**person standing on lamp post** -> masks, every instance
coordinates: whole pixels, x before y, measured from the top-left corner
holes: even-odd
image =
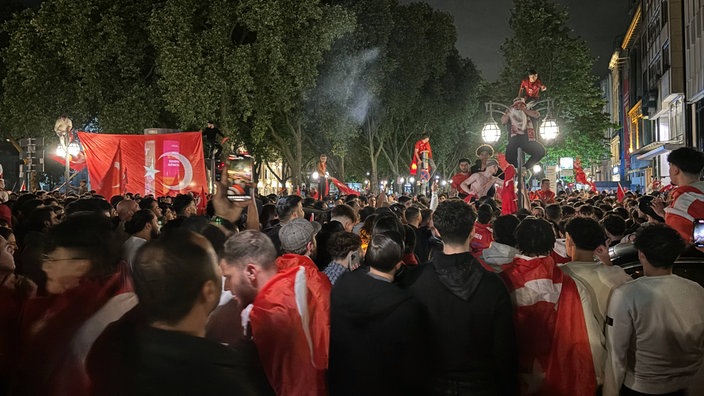
[[[324,154],[320,154],[319,161],[317,165],[317,171],[319,175],[318,184],[318,200],[324,201],[326,196],[328,192],[327,187],[327,156]]]
[[[57,135],[60,143],[66,150],[70,139],[70,134],[73,128],[71,119],[68,118],[66,114],[62,114],[55,122],[54,130]]]

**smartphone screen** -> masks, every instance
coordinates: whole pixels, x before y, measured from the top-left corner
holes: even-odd
[[[697,219],[694,221],[693,234],[693,240],[696,247],[704,247],[704,219]]]
[[[248,156],[239,156],[231,155],[228,157],[227,168],[228,187],[227,196],[229,200],[236,201],[242,201],[251,199],[251,192],[253,176],[253,159]]]

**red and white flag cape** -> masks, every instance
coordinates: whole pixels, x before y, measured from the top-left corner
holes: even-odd
[[[285,254],[277,259],[276,264],[279,272],[264,286],[255,299],[250,315],[252,334],[265,373],[276,395],[327,395],[325,375],[328,366],[330,325],[330,297],[331,285],[327,277],[318,269],[309,257],[291,254]]]
[[[556,266],[551,256],[533,258],[517,256],[513,263],[506,266],[500,275],[507,285],[516,309],[514,313],[519,352],[519,370],[522,395],[579,396],[595,395],[596,378],[582,306],[578,290],[573,280]]]

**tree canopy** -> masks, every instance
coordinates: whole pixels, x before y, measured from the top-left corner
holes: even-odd
[[[560,128],[560,134],[555,142],[549,143],[547,160],[554,164],[559,157],[582,157],[586,163],[599,160],[608,152],[603,133],[610,126],[608,116],[603,112],[604,102],[596,77],[592,73],[593,59],[584,40],[574,36],[567,24],[568,15],[551,0],[515,0],[509,23],[513,33],[500,48],[505,60],[505,67],[496,86],[494,100],[508,104],[517,94],[521,80],[527,77],[528,69],[535,69],[548,90],[541,94],[541,99],[548,97],[554,99],[555,105],[553,116],[557,117]]]
[[[472,61],[461,56],[455,47],[456,33],[452,17],[423,3],[401,5],[395,0],[143,0],[44,0],[39,8],[20,11],[16,1],[0,12],[5,21],[0,39],[1,65],[0,129],[9,137],[53,136],[52,126],[59,114],[68,114],[78,128],[89,123],[108,133],[139,133],[148,126],[198,131],[211,119],[238,144],[244,144],[258,161],[281,159],[285,165],[279,181],[307,182],[306,174],[320,153],[328,153],[331,168],[340,179],[361,181],[368,176],[374,188],[379,180],[407,176],[413,145],[423,132],[429,132],[439,175],[452,175],[460,158],[469,157],[481,140],[481,123],[486,117],[482,104],[490,99],[504,103],[510,102],[528,68],[537,68],[557,106],[555,113],[561,125],[561,137],[548,151],[550,157],[582,155],[586,163],[603,155],[602,132],[608,126],[585,42],[570,35],[566,14],[548,0],[517,0],[510,21],[514,33],[501,48],[507,63],[498,83],[486,85]]]

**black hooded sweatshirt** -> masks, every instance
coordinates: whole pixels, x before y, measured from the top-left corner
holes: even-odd
[[[483,395],[517,395],[517,357],[512,305],[509,294],[504,284],[496,274],[486,271],[468,252],[450,255],[440,253],[427,265],[409,290],[426,308],[430,315],[437,361],[433,365],[434,385],[436,389],[459,387]]]
[[[343,274],[332,289],[331,298],[331,323],[329,369],[329,385],[330,395],[427,395],[428,366],[432,361],[429,357],[428,318],[423,306],[405,290],[400,289],[397,285],[370,276],[363,268],[356,271]]]

